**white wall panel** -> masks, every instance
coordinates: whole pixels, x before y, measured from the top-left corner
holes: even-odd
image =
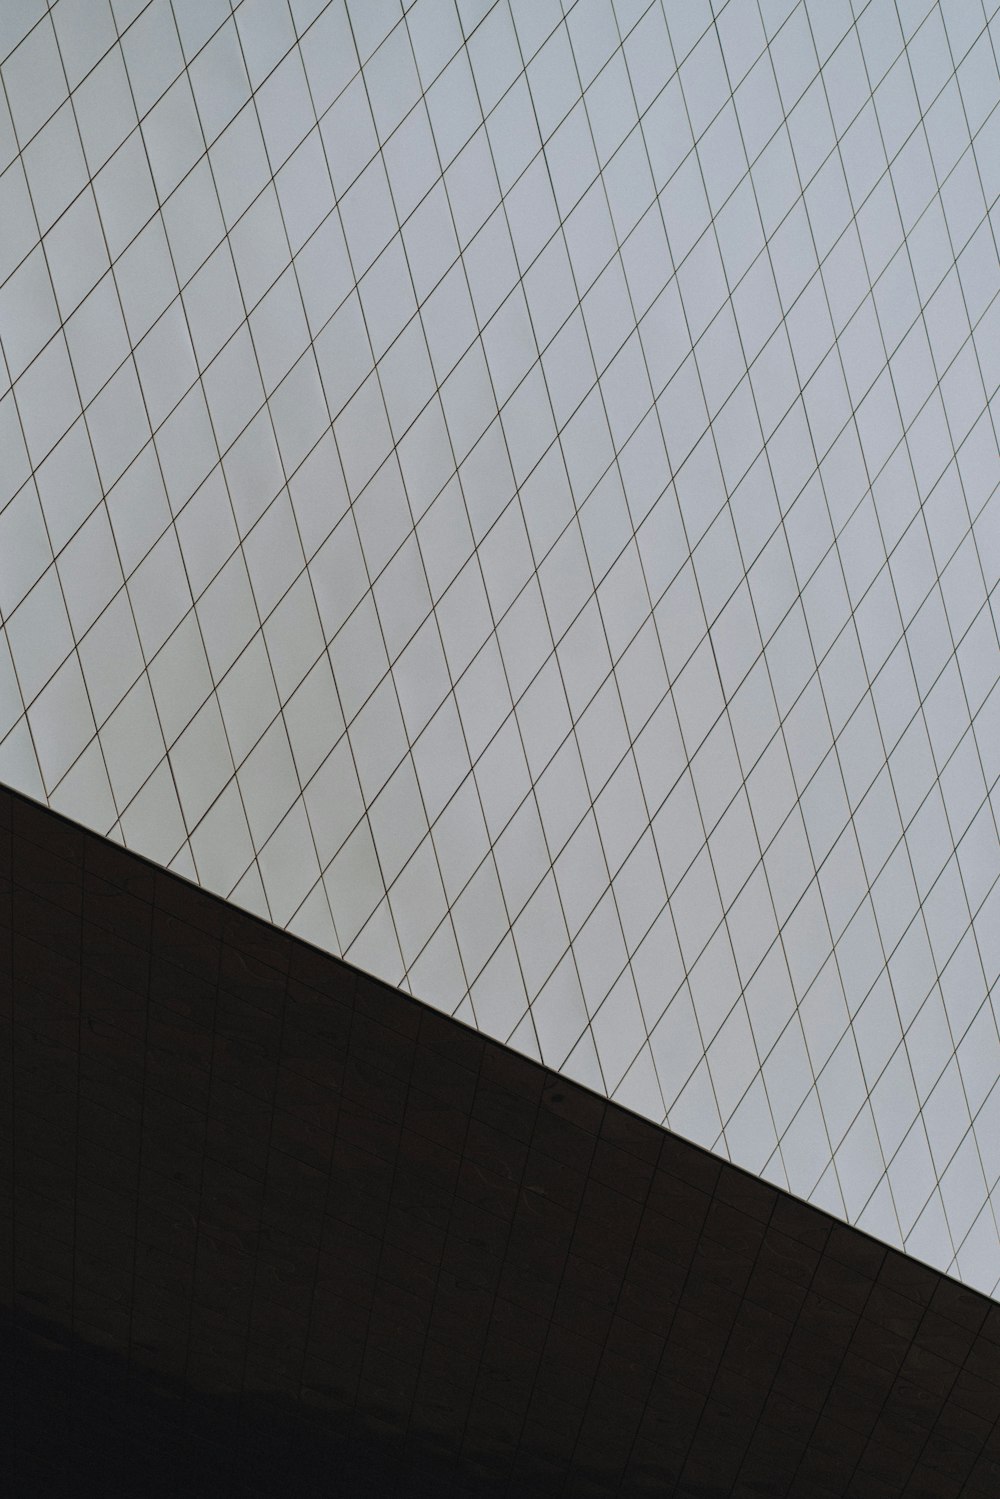
[[[998,20],[977,0],[959,4],[750,0],[377,0],[12,0],[0,22],[0,777],[40,799],[993,1294],[1000,1280],[1000,1056],[995,997],[1000,965],[1000,646],[1000,466],[992,406],[1000,377]]]

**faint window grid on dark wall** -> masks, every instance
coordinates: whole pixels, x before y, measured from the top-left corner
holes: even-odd
[[[0,797],[0,907],[12,1081],[6,1138],[13,1166],[13,1257],[6,1282],[15,1471],[24,1491],[59,1491],[90,1473],[160,1492],[327,1492],[332,1468],[359,1488],[391,1482],[407,1493],[587,1494],[706,1493],[979,1495],[996,1489],[1000,1331],[997,1305],[677,1138],[16,795]]]

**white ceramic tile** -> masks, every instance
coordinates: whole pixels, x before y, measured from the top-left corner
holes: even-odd
[[[14,120],[0,185],[0,350],[13,391],[1,406],[0,603],[9,649],[0,766],[15,783],[139,849],[520,1047],[991,1292],[1000,1270],[988,1231],[996,1030],[998,833],[988,793],[1000,769],[1000,648],[989,598],[1000,574],[995,435],[989,420],[1000,269],[985,212],[1000,186],[989,149],[1000,82],[993,53],[959,6],[899,21],[892,7],[793,6],[575,5],[344,4],[113,7],[61,0],[39,27],[7,25],[3,77]]]

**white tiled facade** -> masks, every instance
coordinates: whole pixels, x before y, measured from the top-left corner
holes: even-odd
[[[1000,760],[1000,463],[990,403],[1000,382],[1000,12],[964,0],[241,0],[3,0],[0,20],[0,778],[993,1295],[1000,1277],[1000,847],[996,824]]]

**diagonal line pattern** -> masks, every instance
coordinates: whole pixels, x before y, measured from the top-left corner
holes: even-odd
[[[1000,970],[1000,831],[998,827],[1000,488],[995,419],[1000,273],[995,227],[1000,91],[994,17],[985,6],[780,3],[577,0],[541,10],[516,0],[233,4],[230,14],[155,0],[110,8],[84,40],[58,4],[28,9],[3,32],[0,197],[0,776],[16,787],[994,1296],[1000,1283],[1000,1035],[993,995]]]

